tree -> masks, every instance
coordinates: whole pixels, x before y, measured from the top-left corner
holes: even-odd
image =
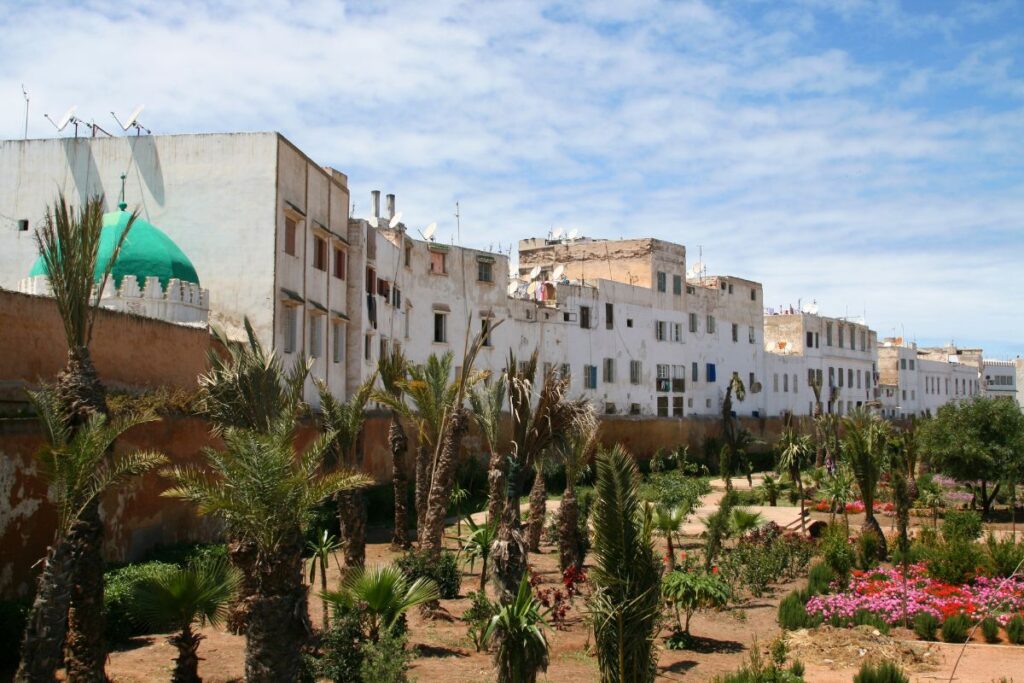
[[[802,472],[812,451],[812,444],[809,436],[800,434],[792,427],[787,427],[783,431],[778,443],[779,453],[779,469],[788,472],[791,480],[798,488],[800,503],[800,509],[801,531],[805,531],[805,496],[803,487]]]
[[[492,545],[497,537],[498,521],[489,519],[480,524],[476,523],[471,516],[466,516],[466,523],[469,529],[469,535],[461,539],[462,546],[460,551],[469,561],[471,572],[477,558],[482,561],[482,566],[479,589],[481,593],[485,592],[489,561]]]
[[[192,630],[196,623],[218,626],[227,615],[227,606],[238,589],[240,578],[237,571],[222,560],[195,563],[158,578],[150,579],[139,586],[136,595],[140,613],[154,627],[172,626],[178,631],[166,640],[179,651],[171,679],[172,683],[202,683],[198,673],[198,647],[204,636]]]
[[[665,600],[671,603],[675,612],[676,622],[676,631],[690,636],[690,622],[693,614],[698,610],[719,609],[726,605],[731,596],[731,592],[727,583],[717,575],[704,572],[694,571],[674,570],[666,574],[662,581],[662,594]],[[685,614],[685,623],[680,618],[680,608]]]
[[[741,507],[734,507],[731,511],[731,516],[729,522],[731,533],[736,536],[741,536],[762,526],[765,522],[763,515],[755,511],[753,512]]]
[[[385,632],[390,632],[409,609],[419,605],[438,600],[440,596],[437,585],[433,580],[421,577],[410,582],[396,565],[379,565],[371,568],[362,567],[356,569],[349,575],[340,591],[326,592],[322,594],[327,602],[356,609],[365,616],[368,622],[368,636],[372,642],[377,642]]]
[[[547,500],[546,483],[544,475],[544,467],[546,460],[543,453],[536,460],[534,464],[534,476],[529,495],[529,515],[527,525],[527,544],[529,552],[535,553],[540,551],[540,542],[546,517],[546,504]]]
[[[365,420],[365,410],[377,378],[375,374],[362,383],[347,401],[338,401],[319,378],[315,381],[319,395],[320,405],[317,421],[321,431],[332,436],[325,458],[325,468],[332,469],[341,466],[352,471],[360,469],[363,463],[359,453],[360,436]],[[361,490],[353,488],[338,492],[337,499],[341,536],[343,541],[346,567],[362,567],[365,561],[366,527],[367,515],[366,502]]]
[[[848,512],[845,505],[851,500],[853,487],[855,482],[853,475],[848,465],[843,464],[836,467],[831,475],[825,479],[821,491],[830,507],[831,513],[830,522],[834,522],[837,511],[841,511],[846,521],[847,534],[849,530]]]
[[[1000,482],[1012,473],[1017,479],[1024,468],[1024,416],[1014,400],[998,398],[976,397],[970,400],[946,404],[939,409],[935,418],[921,426],[920,442],[935,468],[962,482],[980,482],[977,493],[986,517],[1000,488]],[[987,488],[994,483],[991,492]]]
[[[488,624],[482,640],[496,645],[494,657],[498,683],[535,683],[538,673],[548,669],[548,644],[542,629],[546,627],[539,604],[532,594],[529,582],[525,575],[521,579],[514,599],[501,607]]]
[[[404,549],[410,545],[407,535],[408,521],[407,499],[408,495],[408,481],[405,460],[408,449],[408,439],[401,422],[401,417],[406,411],[391,407],[388,440],[389,446],[392,456],[392,482],[394,501],[394,526],[391,546],[396,549]],[[386,405],[404,405],[403,384],[408,374],[408,362],[399,346],[393,343],[388,354],[382,355],[378,361],[377,372],[381,382],[382,394],[387,397],[385,401],[381,401],[375,392],[374,399]]]
[[[566,482],[558,514],[560,566],[563,572],[570,566],[581,567],[583,563],[584,540],[581,536],[587,532],[585,526],[581,528],[579,516],[579,505],[575,492],[577,483],[583,470],[591,460],[597,444],[598,432],[598,422],[596,414],[591,406],[587,405],[576,417],[576,422],[564,442],[558,445],[555,450],[564,467]]]
[[[330,556],[343,547],[337,538],[324,529],[318,539],[307,543],[306,549],[312,553],[309,562],[309,580],[311,587],[315,584],[318,573],[319,575],[322,593],[327,590],[327,570]],[[330,611],[325,600],[322,605],[323,609],[322,618],[322,630],[326,633],[330,627]],[[338,569],[340,574],[341,568],[339,563]]]
[[[22,645],[20,665],[16,675],[16,681],[51,681],[60,662],[67,624],[67,613],[74,576],[74,554],[79,547],[74,534],[83,516],[93,508],[103,493],[131,478],[152,470],[167,461],[158,453],[137,451],[111,456],[115,441],[130,428],[153,420],[151,416],[130,414],[111,418],[101,412],[92,412],[84,423],[73,429],[64,411],[65,404],[55,389],[45,388],[28,394],[39,419],[47,443],[36,455],[43,479],[48,485],[56,504],[57,522],[53,540],[44,559],[36,595],[28,617]]]
[[[872,532],[877,535],[879,543],[879,558],[884,560],[888,553],[884,534],[874,514],[874,502],[878,484],[885,464],[884,459],[891,432],[889,423],[863,409],[855,409],[843,421],[845,433],[842,443],[842,449],[845,457],[849,463],[855,480],[860,491],[865,510],[865,520],[860,533]]]
[[[302,576],[303,534],[311,509],[339,492],[368,486],[372,481],[364,475],[342,469],[324,472],[324,460],[336,438],[333,433],[323,434],[298,455],[294,446],[297,412],[290,412],[276,421],[268,433],[233,426],[223,431],[224,449],[204,449],[202,466],[177,466],[167,473],[175,485],[162,495],[186,500],[196,505],[199,514],[219,517],[226,523],[228,534],[253,551],[247,570],[252,572],[253,593],[245,598],[248,608],[245,666],[247,682],[296,680],[301,666],[301,647],[309,632],[306,589]]]
[[[726,491],[732,491],[731,477],[735,474],[742,454],[741,450],[750,444],[751,438],[749,432],[741,427],[733,413],[733,397],[741,403],[745,398],[746,389],[738,373],[734,372],[727,386],[721,412],[723,445],[720,455],[720,473],[725,482]]]
[[[769,474],[765,474],[762,483],[762,492],[770,507],[776,507],[780,490],[778,479]]]
[[[651,538],[652,522],[649,510],[642,505],[637,488],[637,469],[632,457],[617,444],[612,450],[597,455],[596,499],[594,505],[594,547],[595,565],[590,573],[594,590],[589,602],[590,619],[593,625],[601,680],[606,683],[648,682],[655,680],[656,658],[654,642],[660,616],[660,576]]]
[[[488,519],[497,523],[500,518],[504,500],[505,478],[505,460],[500,451],[499,436],[502,410],[505,400],[506,384],[504,374],[496,376],[486,387],[470,392],[469,399],[473,417],[487,446],[489,452],[488,471]]]
[[[685,518],[684,512],[681,508],[658,505],[653,509],[653,516],[655,527],[659,534],[666,538],[668,554],[668,568],[670,572],[676,565],[673,535],[679,533],[681,525]]]

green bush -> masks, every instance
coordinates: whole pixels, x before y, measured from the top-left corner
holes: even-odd
[[[866,625],[874,627],[882,634],[888,634],[891,629],[889,624],[877,614],[865,609],[859,609],[854,613],[851,626],[857,626]]]
[[[913,628],[918,637],[926,641],[933,641],[937,640],[937,633],[940,623],[939,618],[930,612],[920,612],[913,618]]]
[[[804,683],[802,677],[804,669],[802,662],[793,662],[788,670],[773,662],[765,664],[758,648],[754,646],[751,650],[749,657],[749,662],[733,673],[718,676],[713,679],[714,683]]]
[[[359,670],[361,683],[406,683],[408,679],[407,674],[409,666],[413,658],[413,654],[405,648],[407,636],[394,634],[385,631],[376,643],[367,641],[362,647],[362,660]]]
[[[856,542],[857,546],[856,554],[858,567],[862,570],[868,570],[878,565],[882,544],[882,540],[875,531],[867,530],[859,535]]]
[[[487,598],[485,591],[473,591],[468,594],[471,605],[463,614],[460,619],[467,623],[467,634],[478,652],[483,651],[485,646],[484,637],[487,627],[491,619],[499,611],[499,605]]]
[[[1024,557],[1024,542],[1015,543],[1012,537],[1007,537],[1000,541],[990,532],[986,540],[986,550],[988,557],[988,564],[994,576],[1003,577],[1011,576]]]
[[[845,583],[854,564],[855,558],[844,528],[840,525],[831,525],[826,530],[821,539],[819,549],[825,562],[832,570],[838,579]]]
[[[158,562],[177,565],[183,567],[192,562],[223,559],[227,558],[227,544],[179,543],[179,544],[157,546],[149,551],[144,558],[144,562]]]
[[[432,579],[437,585],[442,599],[453,599],[458,597],[460,588],[461,576],[455,554],[447,551],[442,551],[439,555],[435,556],[428,552],[412,551],[395,560],[398,566],[410,582],[421,577]]]
[[[31,605],[29,600],[0,600],[0,670],[12,668],[19,662],[19,650]]]
[[[876,664],[869,662],[865,662],[861,667],[858,674],[854,676],[853,683],[909,683],[910,679],[899,666],[889,661],[885,661]]]
[[[943,641],[950,643],[962,643],[966,641],[971,624],[970,620],[965,614],[956,614],[949,617],[943,622],[941,630]]]
[[[983,564],[985,559],[982,555],[980,546],[973,541],[954,538],[954,540],[940,544],[930,549],[927,554],[927,569],[930,577],[952,584],[960,584],[973,579],[979,566]]]
[[[807,590],[812,595],[818,595],[828,593],[831,582],[836,579],[836,575],[832,568],[827,564],[823,563],[817,563],[811,567],[809,572]]]
[[[648,476],[640,488],[640,494],[642,498],[658,505],[669,507],[683,507],[688,511],[692,509],[702,496],[710,492],[710,485],[707,478],[690,476],[679,470],[666,471],[668,472],[653,473]]]
[[[999,642],[999,632],[1000,628],[997,620],[990,616],[981,621],[981,629],[984,639],[989,643],[995,643]]]
[[[946,542],[963,541],[974,541],[981,537],[982,531],[982,521],[979,513],[967,510],[962,511],[956,510],[950,510],[945,513],[941,528],[943,537]]]
[[[315,662],[313,667],[316,679],[326,679],[335,683],[360,683],[362,665],[364,657],[363,648],[367,641],[358,609],[336,606],[333,613],[330,629],[322,634],[321,645],[322,654]]]
[[[1012,617],[1007,623],[1005,627],[1008,641],[1012,644],[1019,645],[1024,644],[1024,617],[1018,614]]]
[[[780,601],[777,614],[778,623],[783,630],[794,630],[813,627],[820,621],[820,617],[808,615],[806,608],[805,601],[799,593],[794,591]]]
[[[166,630],[158,625],[149,625],[139,612],[135,597],[136,588],[144,581],[168,577],[179,568],[176,564],[161,562],[146,562],[126,566],[106,572],[104,576],[104,606],[106,625],[106,637],[112,642],[123,642],[132,637]]]

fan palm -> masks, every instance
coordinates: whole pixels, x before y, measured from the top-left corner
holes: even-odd
[[[654,680],[656,669],[654,642],[660,617],[660,577],[651,539],[652,523],[649,510],[642,505],[637,488],[637,470],[632,458],[621,446],[617,446],[597,456],[596,499],[594,505],[594,554],[596,561],[591,573],[594,590],[589,603],[590,618],[593,625],[601,680],[607,683],[646,682]]]
[[[583,563],[584,540],[581,535],[587,533],[585,525],[581,528],[579,517],[579,505],[575,494],[576,484],[583,470],[588,466],[596,447],[598,435],[598,419],[592,407],[588,404],[581,410],[565,441],[557,446],[555,450],[565,470],[566,483],[558,513],[560,566],[563,571],[571,566],[580,567]]]
[[[873,510],[876,491],[884,465],[883,459],[891,431],[889,423],[863,409],[856,409],[843,420],[845,435],[842,442],[842,450],[850,466],[861,495],[865,510],[865,520],[862,527],[862,533],[870,531],[878,536],[880,559],[884,559],[887,554],[885,538]]]
[[[397,549],[409,547],[407,535],[408,521],[407,496],[408,483],[405,460],[408,449],[408,439],[401,421],[402,411],[390,406],[390,419],[388,441],[392,457],[392,483],[394,502],[394,526],[392,540],[392,547]],[[405,380],[408,372],[408,363],[398,344],[393,344],[389,353],[382,355],[378,361],[377,371],[380,378],[382,390],[374,394],[373,399],[386,405],[399,404],[404,405],[402,384]],[[386,396],[385,402],[380,400],[379,394]]]
[[[135,595],[140,613],[147,622],[158,628],[170,624],[178,631],[168,638],[168,642],[179,650],[172,676],[172,683],[202,683],[198,673],[198,648],[203,636],[193,630],[194,624],[218,626],[227,615],[227,606],[239,588],[240,578],[237,570],[231,567],[223,560],[196,563],[167,575],[148,580],[139,586]]]
[[[809,436],[797,432],[794,428],[789,427],[784,429],[778,443],[779,453],[778,468],[789,473],[790,478],[798,488],[800,503],[800,512],[801,530],[805,531],[805,498],[802,475],[802,470],[806,466],[813,448],[811,440]]]
[[[673,570],[676,565],[673,536],[678,533],[685,518],[684,509],[659,505],[654,508],[653,514],[654,526],[658,533],[666,538],[668,554],[668,571]]]
[[[762,514],[758,512],[748,510],[744,508],[737,507],[732,509],[730,521],[731,532],[737,536],[741,536],[760,527],[764,524],[764,518]]]
[[[504,375],[499,375],[484,388],[475,390],[469,394],[469,401],[473,417],[483,437],[489,451],[488,474],[488,518],[496,523],[500,518],[504,500],[505,476],[505,461],[499,449],[499,436],[502,410],[505,400],[506,384]]]
[[[223,431],[224,450],[204,449],[204,466],[173,467],[167,474],[175,485],[162,495],[191,501],[202,515],[213,515],[225,521],[230,535],[252,549],[251,565],[253,594],[248,596],[249,616],[246,637],[246,680],[251,681],[295,680],[300,670],[301,647],[309,631],[306,590],[302,580],[303,533],[311,508],[339,492],[363,487],[372,483],[366,476],[343,469],[323,472],[323,462],[335,439],[334,433],[323,434],[298,455],[294,448],[296,417],[294,412],[276,421],[268,433],[232,427]]]
[[[488,566],[492,545],[497,537],[498,521],[489,519],[478,525],[470,516],[466,516],[466,523],[470,533],[461,540],[462,546],[460,552],[469,562],[471,572],[477,558],[482,561],[479,590],[484,593],[488,574]]]
[[[421,577],[410,583],[400,569],[393,565],[380,565],[370,568],[357,568],[349,575],[340,591],[329,591],[322,594],[328,603],[355,608],[366,617],[368,625],[368,637],[375,643],[385,631],[390,631],[408,610],[419,605],[438,600],[440,596],[437,585],[433,580]]]
[[[167,462],[162,455],[151,452],[132,452],[110,456],[116,440],[130,428],[154,419],[145,415],[126,415],[110,418],[101,412],[94,412],[74,430],[64,412],[64,404],[56,390],[45,388],[29,394],[46,438],[46,444],[37,454],[41,475],[47,483],[56,506],[57,522],[53,540],[44,561],[36,595],[28,617],[22,648],[22,658],[16,681],[52,680],[53,673],[59,665],[67,621],[68,604],[74,579],[73,554],[77,548],[74,534],[82,518],[96,503],[104,492],[129,479],[151,470]]]
[[[548,670],[548,643],[542,631],[546,626],[539,604],[532,594],[525,574],[520,581],[515,597],[510,603],[503,606],[492,618],[484,634],[484,642],[496,643],[494,659],[497,670],[497,682],[502,683],[535,683],[539,672]]]
[[[365,407],[372,393],[376,377],[376,373],[360,385],[347,401],[337,400],[320,379],[316,380],[321,408],[316,418],[321,431],[333,435],[325,459],[326,467],[331,468],[339,464],[351,470],[358,470],[363,463],[357,452],[361,430],[365,421]],[[340,491],[337,497],[340,528],[343,540],[346,567],[358,567],[365,563],[366,528],[367,514],[365,498],[359,488]]]

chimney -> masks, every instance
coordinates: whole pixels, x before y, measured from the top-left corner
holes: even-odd
[[[386,197],[388,216],[389,220],[395,217],[395,194],[387,194]]]
[[[372,216],[379,219],[380,211],[380,190],[375,190],[371,192]]]

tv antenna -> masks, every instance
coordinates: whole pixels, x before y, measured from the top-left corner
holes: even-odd
[[[437,228],[437,222],[433,222],[428,225],[424,231],[420,231],[421,237],[426,241],[434,241],[433,237],[435,233]]]
[[[559,239],[563,233],[563,228],[559,227],[560,228],[555,228],[552,234],[552,240],[559,240]]]
[[[61,118],[59,122],[54,122],[52,118],[47,114],[43,116],[52,123],[58,132],[62,132],[69,124],[73,124],[75,128],[75,136],[77,139],[78,133],[78,124],[85,123],[73,115],[77,109],[77,105],[74,105],[69,108]]]
[[[152,134],[150,130],[141,124],[138,120],[139,116],[144,109],[144,105],[139,105],[130,115],[128,119],[123,123],[121,122],[113,111],[110,112],[113,117],[120,127],[126,132],[133,127],[136,131],[136,135],[140,135],[143,130],[148,134]]]
[[[27,140],[28,127],[29,111],[29,97],[23,83],[21,87],[22,87],[23,94],[25,101],[25,119],[24,134],[23,138]]]
[[[392,229],[396,228],[399,224],[403,215],[402,212],[398,212],[389,220],[389,228]]]

